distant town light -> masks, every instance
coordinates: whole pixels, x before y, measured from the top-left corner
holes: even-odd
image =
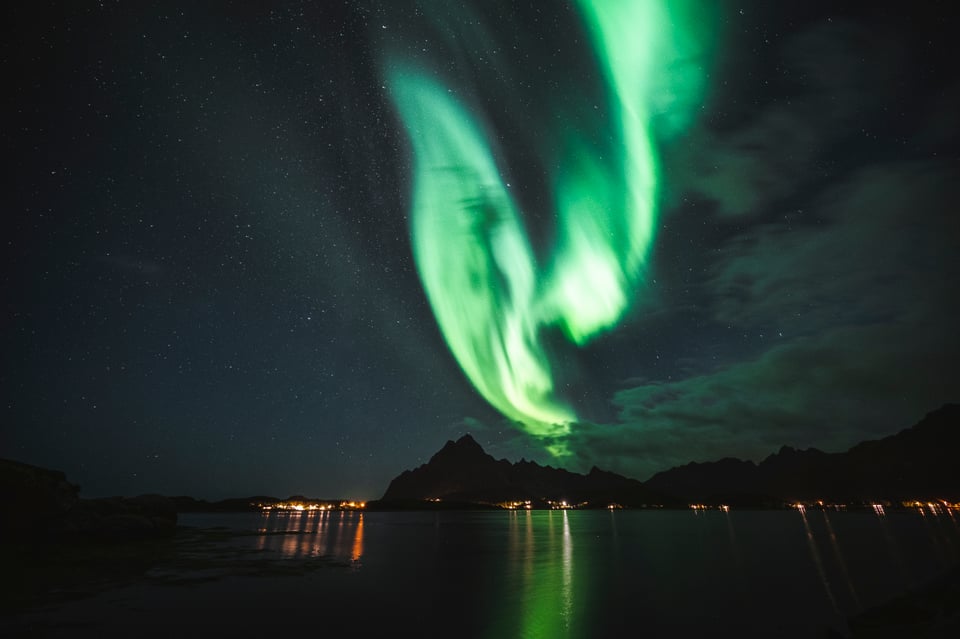
[[[328,502],[316,500],[311,500],[307,501],[285,501],[273,503],[254,503],[250,504],[264,512],[275,511],[297,513],[301,513],[305,511],[309,513],[314,513],[318,511],[345,510],[360,510],[365,508],[367,502],[359,501],[350,501]]]

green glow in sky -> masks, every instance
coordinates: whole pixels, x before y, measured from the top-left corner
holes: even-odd
[[[488,402],[532,435],[551,440],[550,451],[557,456],[567,452],[562,439],[578,416],[555,386],[551,363],[540,336],[544,328],[559,327],[573,344],[581,345],[615,326],[631,304],[655,235],[658,167],[654,136],[666,137],[685,128],[702,90],[702,73],[691,61],[702,55],[700,39],[695,38],[690,3],[662,0],[580,0],[579,5],[607,83],[619,153],[603,155],[594,141],[572,122],[557,121],[556,137],[562,142],[563,155],[543,164],[555,168],[550,180],[556,205],[557,241],[544,265],[537,262],[521,216],[493,156],[487,132],[476,115],[426,69],[395,62],[388,64],[389,87],[413,147],[415,164],[412,221],[413,248],[421,280],[445,340],[468,378]]]
[[[502,180],[480,128],[449,92],[426,76],[410,69],[393,69],[390,86],[413,145],[415,165],[412,229],[415,257],[423,284],[445,339],[462,368],[479,392],[506,417],[525,424],[534,435],[562,435],[575,414],[555,397],[548,359],[536,335],[542,323],[537,296],[538,271],[519,214]]]

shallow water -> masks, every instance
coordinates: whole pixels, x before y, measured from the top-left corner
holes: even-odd
[[[420,636],[496,637],[731,636],[752,637],[822,637],[828,628],[846,632],[846,617],[915,588],[960,561],[960,528],[955,514],[897,510],[882,516],[870,511],[657,511],[373,512],[335,512],[212,514],[183,515],[174,548],[140,577],[94,590],[82,599],[54,604],[3,620],[0,630],[23,630],[49,636],[168,636],[186,632],[246,636],[283,631],[343,629],[355,636],[383,636],[413,629]]]

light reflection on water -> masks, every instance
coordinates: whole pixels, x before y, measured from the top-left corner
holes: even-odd
[[[802,519],[806,535],[811,557],[832,608],[838,615],[840,612],[824,568],[823,562],[821,558],[817,543],[806,516],[805,510],[801,508],[798,511]]]
[[[363,555],[364,543],[364,513],[352,511],[268,511],[260,514],[257,524],[257,536],[255,545],[258,550],[275,552],[285,559],[298,559],[327,557],[359,563]]]
[[[170,610],[188,610],[190,636],[264,636],[317,631],[316,618],[306,613],[322,603],[324,632],[353,637],[407,636],[480,638],[537,637],[568,639],[637,636],[655,638],[732,636],[795,639],[826,636],[827,627],[845,636],[847,617],[915,589],[956,565],[960,539],[955,512],[910,510],[825,512],[807,511],[690,511],[352,512],[194,514],[183,516],[181,523],[201,530],[186,533],[143,581],[98,597],[38,610],[23,618],[23,626],[54,630],[40,636],[87,637],[129,636],[131,627],[148,619],[152,637],[183,635],[183,615],[170,615]]]
[[[861,607],[855,587],[851,578],[838,541],[837,536],[831,524],[826,510],[822,510],[822,515],[829,537],[830,544],[851,596],[857,608]]]
[[[826,627],[845,633],[847,617],[918,587],[957,562],[960,534],[954,513],[892,510],[828,512],[811,508],[804,511],[604,511],[414,512],[276,512],[257,516],[250,540],[271,556],[296,561],[329,556],[353,567],[350,580],[329,572],[317,573],[295,593],[330,599],[333,606],[350,606],[348,597],[385,611],[385,618],[442,628],[470,619],[469,631],[455,634],[473,637],[612,637],[642,627],[646,636],[705,636],[720,630],[736,636],[803,637],[821,635]]]
[[[817,531],[803,509],[799,511],[808,540],[811,562],[815,566],[827,597],[839,615],[843,617],[857,613],[884,601],[921,587],[936,573],[957,565],[960,555],[956,552],[960,541],[954,513],[947,509],[893,511],[892,515],[882,507],[868,511],[828,514],[827,510],[821,510],[823,528]],[[881,534],[868,534],[871,528],[862,526],[852,527],[849,523],[864,519],[872,519]],[[832,585],[842,579],[850,598],[840,602]],[[827,562],[818,550],[828,543],[833,552],[832,562]],[[847,525],[849,531],[842,536],[847,541],[845,546],[835,524],[838,520]],[[870,590],[869,601],[863,601],[859,589]]]
[[[663,614],[673,606],[673,614],[689,614],[691,625],[728,627],[732,623],[747,637],[756,630],[746,618],[790,620],[792,614],[803,614],[811,627],[845,630],[845,618],[912,589],[957,562],[958,535],[953,512],[925,513],[857,511],[832,514],[802,510],[785,512],[627,512],[607,514],[574,511],[510,512],[507,516],[506,589],[513,594],[499,612],[499,619],[484,636],[573,637],[615,634],[620,619],[635,612],[648,615]],[[804,628],[791,628],[782,620],[781,636],[803,636]],[[799,530],[804,545],[793,546],[791,530]],[[607,602],[597,605],[597,592],[604,592]],[[651,530],[636,526],[645,517]],[[777,529],[763,530],[773,520],[778,521]],[[623,596],[631,586],[636,590],[633,596]],[[643,599],[643,590],[653,591],[647,601]],[[660,527],[663,538],[650,534]],[[908,548],[905,562],[899,547]]]
[[[508,587],[516,591],[519,596],[511,600],[491,627],[490,637],[516,636],[529,637],[571,637],[571,623],[575,612],[574,548],[568,511],[509,511],[507,526],[507,548],[506,579]]]
[[[562,561],[563,573],[563,581],[562,592],[563,604],[562,608],[563,624],[565,629],[569,631],[570,625],[570,620],[573,610],[572,602],[573,594],[573,551],[568,514],[567,510],[563,510],[563,557]]]

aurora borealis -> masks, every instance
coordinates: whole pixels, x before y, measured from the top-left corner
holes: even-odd
[[[424,284],[448,344],[472,382],[486,399],[507,416],[528,423],[542,434],[551,434],[573,419],[572,413],[553,402],[549,365],[535,338],[539,318],[534,314],[537,273],[519,217],[479,133],[460,106],[448,98],[444,90],[417,76],[399,74],[393,81],[398,99],[414,141],[418,162],[423,165],[416,180],[413,231],[415,251]]]
[[[694,22],[708,12],[706,6],[690,2],[583,2],[578,3],[609,84],[611,125],[592,128],[614,138],[605,157],[595,139],[563,118],[555,131],[563,155],[548,160],[555,168],[549,178],[556,208],[556,240],[545,264],[537,264],[519,212],[478,121],[448,88],[432,80],[427,72],[388,59],[388,82],[413,146],[415,161],[412,234],[417,267],[444,337],[470,381],[495,408],[534,436],[551,438],[553,454],[567,453],[563,438],[577,414],[557,394],[547,349],[540,343],[544,327],[560,327],[569,340],[578,345],[615,326],[631,302],[655,234],[657,198],[657,132],[663,138],[688,124],[702,88],[707,45],[698,38],[706,28]]]
[[[469,431],[490,454],[586,471],[595,466],[642,480],[673,465],[731,457],[759,460],[785,445],[831,451],[891,434],[959,395],[956,282],[960,280],[957,215],[960,92],[953,25],[934,3],[635,1],[479,2],[353,0],[349,2],[28,3],[7,8],[16,32],[3,43],[9,76],[3,137],[14,166],[4,202],[4,317],[0,456],[66,471],[90,495],[157,493],[218,497],[263,493],[377,497],[396,472],[422,463],[445,442]]]

